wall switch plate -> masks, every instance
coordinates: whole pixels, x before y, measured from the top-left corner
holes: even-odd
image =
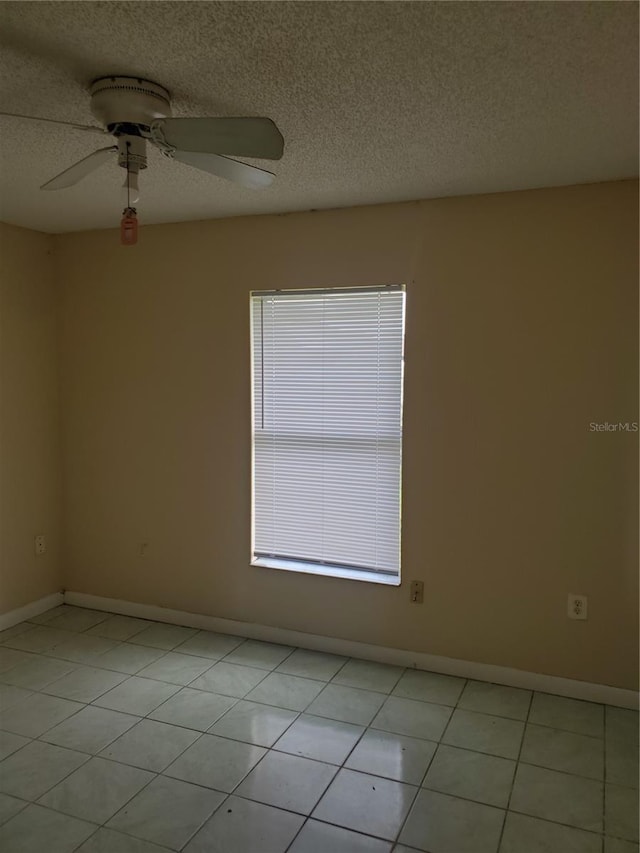
[[[579,594],[569,594],[568,599],[568,618],[576,620],[587,620],[587,597]]]
[[[39,535],[35,537],[34,543],[35,555],[43,555],[46,551],[46,543],[44,535]]]
[[[410,598],[411,602],[416,603],[423,603],[424,597],[424,583],[421,581],[412,581],[410,588]]]

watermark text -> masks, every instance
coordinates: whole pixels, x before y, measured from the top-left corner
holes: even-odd
[[[638,422],[607,422],[601,423],[591,422],[589,425],[589,432],[630,432],[637,433],[639,429],[639,426]]]

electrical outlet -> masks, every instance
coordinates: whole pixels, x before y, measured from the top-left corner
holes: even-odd
[[[424,583],[421,581],[412,581],[410,588],[410,598],[411,602],[416,603],[422,604],[424,599]]]
[[[568,599],[568,618],[576,620],[587,620],[587,597],[579,594],[569,594]]]
[[[36,555],[43,555],[46,551],[46,541],[44,535],[37,535],[34,540],[34,549]]]

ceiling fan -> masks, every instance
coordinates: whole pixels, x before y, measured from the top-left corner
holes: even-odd
[[[139,199],[138,174],[147,167],[146,145],[149,141],[168,158],[251,188],[269,187],[275,177],[273,173],[231,158],[240,157],[278,160],[283,156],[284,139],[272,119],[261,117],[229,117],[171,118],[170,94],[161,86],[145,79],[123,76],[97,78],[90,87],[91,111],[103,127],[90,126],[8,113],[0,114],[66,125],[78,130],[92,131],[113,136],[116,143],[96,150],[42,185],[42,190],[58,190],[73,186],[104,163],[113,160],[126,170],[125,189],[129,197],[126,204],[128,208]]]

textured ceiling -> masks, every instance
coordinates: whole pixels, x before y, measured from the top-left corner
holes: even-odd
[[[278,174],[273,187],[259,192],[245,189],[152,154],[141,180],[140,221],[148,223],[352,205],[618,179],[638,174],[638,4],[621,2],[26,2],[0,2],[0,110],[93,124],[86,88],[94,78],[112,74],[136,75],[156,81],[171,91],[174,115],[268,115],[277,122],[286,140],[285,154],[281,162],[261,164]],[[123,171],[115,165],[103,167],[75,188],[41,193],[38,186],[109,139],[51,125],[0,117],[0,220],[54,233],[115,226],[120,220]]]

